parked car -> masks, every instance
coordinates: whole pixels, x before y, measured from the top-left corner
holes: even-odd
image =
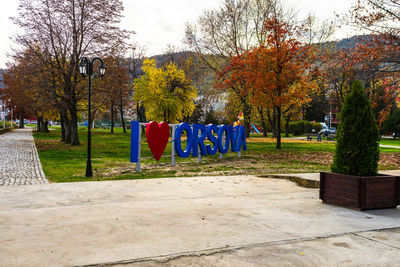
[[[331,127],[330,129],[327,127],[323,127],[321,131],[320,130],[319,134],[327,136],[327,135],[332,134],[336,134],[336,129],[335,127]]]

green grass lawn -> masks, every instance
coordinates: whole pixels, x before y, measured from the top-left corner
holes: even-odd
[[[94,176],[88,179],[84,177],[85,173],[87,149],[87,129],[83,127],[79,129],[81,146],[70,146],[59,141],[61,137],[60,128],[56,127],[48,133],[34,133],[35,142],[37,146],[39,155],[46,177],[54,182],[94,181],[101,180],[134,179],[180,176],[217,175],[283,173],[316,172],[329,170],[335,148],[334,142],[310,142],[295,140],[283,140],[282,149],[277,151],[273,138],[265,138],[253,137],[247,140],[248,151],[242,153],[242,157],[238,158],[237,153],[227,153],[220,160],[218,155],[202,157],[202,161],[200,165],[197,158],[176,158],[176,167],[170,167],[171,158],[165,156],[158,162],[151,158],[151,153],[145,141],[145,135],[142,136],[141,154],[143,158],[141,162],[142,172],[135,173],[135,164],[129,163],[130,151],[130,132],[123,134],[121,128],[115,128],[115,133],[111,134],[109,130],[99,129],[92,130],[92,160]],[[396,149],[382,148],[380,169],[400,169],[400,162],[394,163],[390,159],[400,151]],[[171,143],[169,143],[163,156],[171,155]]]
[[[262,137],[266,137],[261,133],[250,133],[250,137],[257,137],[255,138],[260,137],[260,138]],[[287,138],[285,133],[281,133],[281,137],[283,138]],[[289,138],[294,137],[300,137],[298,136],[294,136],[294,135],[290,133],[289,136]],[[267,135],[269,137],[273,136],[272,135],[272,132],[268,132]],[[302,134],[304,135],[300,135],[305,137],[308,135]]]
[[[400,138],[395,139],[391,138],[390,139],[384,138],[382,140],[381,138],[380,144],[394,146],[398,146],[400,149]]]

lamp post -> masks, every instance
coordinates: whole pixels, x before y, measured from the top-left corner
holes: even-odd
[[[80,73],[84,78],[87,74],[88,76],[88,126],[87,149],[87,154],[86,177],[91,177],[93,176],[91,160],[91,81],[93,73],[93,63],[97,60],[101,62],[101,66],[99,68],[100,73],[101,77],[103,77],[105,73],[106,69],[106,66],[101,58],[97,57],[90,59],[86,57],[82,57],[80,61],[79,68]]]

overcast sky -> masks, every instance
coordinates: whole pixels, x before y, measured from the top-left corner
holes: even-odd
[[[206,9],[213,9],[219,6],[224,0],[123,0],[124,6],[124,17],[121,24],[122,28],[135,31],[137,33],[132,38],[140,45],[146,47],[147,55],[149,56],[162,53],[169,44],[179,47],[183,47],[182,42],[184,35],[184,26],[185,22],[195,22],[199,15]],[[344,13],[349,9],[353,0],[285,0],[285,2],[299,10],[299,16],[303,17],[312,12],[321,20],[332,19],[335,13]],[[13,44],[9,37],[13,36],[17,33],[18,29],[9,19],[10,16],[16,16],[17,12],[18,0],[0,0],[1,5],[0,16],[0,68],[4,68],[7,61],[7,56]],[[342,30],[336,34],[335,38],[342,38],[350,34],[346,31]]]

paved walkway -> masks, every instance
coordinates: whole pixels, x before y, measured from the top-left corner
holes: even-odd
[[[324,204],[318,199],[318,189],[303,188],[288,180],[261,178],[253,176],[222,176],[212,177],[173,178],[54,184],[0,188],[0,266],[64,266],[89,265],[100,266],[127,263],[136,266],[317,266],[325,265],[336,266],[349,265],[398,266],[400,261],[400,209],[392,209],[361,212]]]
[[[0,135],[0,186],[9,185],[22,185],[35,184],[48,183],[48,180],[46,179],[42,169],[32,134],[32,128],[27,128],[25,129],[17,129]]]

